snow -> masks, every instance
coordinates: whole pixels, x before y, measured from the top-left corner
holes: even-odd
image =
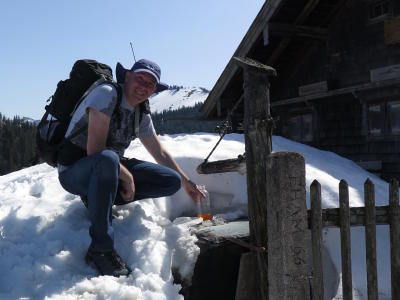
[[[160,113],[165,110],[173,110],[178,109],[184,107],[191,107],[199,103],[203,103],[209,94],[206,90],[199,87],[183,87],[178,89],[172,89],[166,90],[155,95],[151,99],[151,111],[154,113]]]
[[[170,197],[143,200],[116,208],[119,217],[114,221],[116,249],[134,271],[130,277],[116,278],[105,276],[98,276],[94,270],[85,264],[83,258],[90,242],[88,232],[89,222],[86,211],[79,198],[64,191],[58,182],[57,171],[44,163],[0,177],[0,294],[1,299],[184,299],[178,293],[180,286],[173,283],[172,269],[177,269],[183,278],[190,279],[199,252],[195,236],[190,233],[189,227],[200,222],[195,216],[195,205],[182,190]],[[198,133],[191,135],[160,136],[161,143],[174,155],[181,166],[194,181],[207,187],[216,212],[225,219],[234,219],[246,215],[246,176],[236,172],[223,174],[199,175],[195,170],[219,139],[219,135]],[[341,178],[349,183],[350,206],[363,206],[363,184],[368,177],[374,182],[377,205],[388,205],[388,184],[362,169],[352,162],[333,153],[320,150],[275,136],[273,140],[273,151],[299,151],[306,159],[307,195],[309,195],[309,186],[315,178],[322,184],[323,207],[338,207],[338,185]],[[341,299],[340,277],[341,273],[339,229],[324,229],[324,267],[328,267],[327,274],[329,299]],[[352,228],[352,256],[354,299],[367,299],[364,228]],[[388,226],[377,226],[378,283],[381,299],[390,299],[390,255]],[[233,158],[245,151],[243,135],[231,134],[226,136],[212,156],[211,160]],[[140,142],[134,141],[126,152],[126,156],[153,161]]]

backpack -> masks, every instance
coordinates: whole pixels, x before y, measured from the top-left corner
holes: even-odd
[[[46,111],[41,120],[37,126],[36,140],[38,156],[44,161],[55,168],[58,162],[57,156],[61,146],[66,142],[83,132],[87,127],[80,129],[67,139],[65,137],[71,118],[76,109],[88,93],[94,88],[99,85],[107,82],[112,84],[116,87],[118,95],[118,101],[114,111],[117,111],[121,101],[122,95],[122,90],[120,86],[113,81],[112,69],[108,65],[100,63],[94,60],[85,59],[76,61],[70,73],[69,79],[59,81],[55,93],[47,101],[49,104],[44,107]]]

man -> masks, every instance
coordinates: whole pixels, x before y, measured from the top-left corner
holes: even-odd
[[[195,201],[205,196],[183,171],[171,155],[161,144],[155,132],[150,115],[146,110],[145,102],[153,93],[167,88],[166,84],[160,83],[161,70],[156,63],[143,59],[136,62],[130,70],[126,70],[118,62],[116,73],[120,88],[110,83],[101,84],[90,91],[74,113],[65,136],[73,138],[60,150],[59,178],[61,185],[68,191],[86,198],[91,225],[89,231],[91,238],[91,243],[85,258],[87,263],[92,264],[102,275],[127,276],[131,271],[114,249],[113,233],[111,212],[113,204],[120,205],[144,198],[151,198],[171,195],[180,189],[181,183],[187,194]],[[124,151],[136,136],[159,164],[123,158]],[[67,159],[84,150],[86,151],[85,156],[69,164]],[[74,134],[81,128],[88,128],[84,132]]]

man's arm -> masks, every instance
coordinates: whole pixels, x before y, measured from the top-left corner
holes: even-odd
[[[87,145],[87,154],[88,156],[95,153],[105,149],[106,145],[107,138],[109,130],[110,121],[110,117],[99,111],[93,108],[89,108],[88,136]],[[119,177],[122,181],[123,187],[121,194],[122,198],[127,201],[131,201],[134,197],[135,189],[133,177],[129,170],[120,163],[120,170]]]
[[[154,135],[150,137],[140,138],[141,142],[156,161],[156,162],[165,166],[173,169],[179,173],[181,177],[183,186],[185,190],[191,198],[195,201],[201,198],[204,198],[205,196],[190,179],[184,172],[172,156],[162,145],[157,136],[158,135]]]

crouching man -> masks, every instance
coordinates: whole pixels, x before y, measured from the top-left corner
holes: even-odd
[[[93,89],[85,98],[74,113],[66,134],[69,139],[61,149],[59,155],[59,180],[64,189],[71,193],[79,195],[86,199],[91,225],[89,231],[91,242],[85,258],[87,263],[91,264],[103,275],[128,276],[131,270],[114,249],[114,240],[111,213],[113,204],[121,205],[145,198],[152,198],[172,195],[179,190],[182,185],[189,196],[194,200],[204,197],[202,193],[183,171],[171,155],[161,144],[155,132],[147,104],[149,96],[168,87],[160,81],[161,71],[156,63],[143,59],[136,62],[130,70],[124,69],[121,64],[117,64],[116,72],[118,84],[104,83]],[[123,157],[124,151],[137,136],[158,164]]]

